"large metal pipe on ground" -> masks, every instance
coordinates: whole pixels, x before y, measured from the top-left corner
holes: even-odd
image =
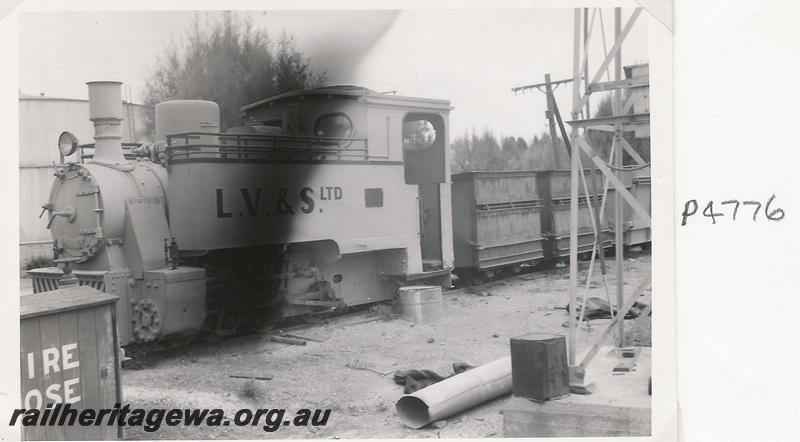
[[[396,412],[406,426],[416,429],[420,428],[428,424],[466,410],[489,400],[512,392],[512,368],[510,355],[456,375],[423,389],[400,398],[396,404]]]

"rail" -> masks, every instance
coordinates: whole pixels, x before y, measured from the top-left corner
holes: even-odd
[[[239,134],[222,134],[195,132],[167,135],[167,162],[198,159],[228,161],[283,160],[366,160],[385,157],[370,156],[366,138],[346,138],[306,136]]]

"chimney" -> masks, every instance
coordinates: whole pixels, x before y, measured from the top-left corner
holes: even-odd
[[[125,162],[121,141],[122,102],[121,93],[121,82],[111,81],[96,81],[87,83],[89,95],[89,113],[95,129],[95,146],[94,161],[106,163],[116,163]]]

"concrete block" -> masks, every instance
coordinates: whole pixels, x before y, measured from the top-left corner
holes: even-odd
[[[650,436],[651,409],[647,408],[625,407],[611,405],[563,403],[558,400],[545,403],[536,403],[523,398],[513,397],[503,411],[503,437],[588,437]]]
[[[520,397],[512,397],[503,410],[503,437],[603,437],[626,436],[648,436],[651,432],[651,397],[648,393],[648,382],[650,375],[650,348],[643,348],[636,364],[630,372],[622,373],[614,373],[614,368],[618,362],[614,348],[604,347],[599,352],[592,364],[587,368],[587,382],[594,384],[592,388],[593,393],[588,395],[571,395],[555,400],[539,403]]]

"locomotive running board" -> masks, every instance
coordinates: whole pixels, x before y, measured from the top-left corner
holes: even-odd
[[[452,269],[446,268],[447,269],[436,270],[425,272],[410,274],[403,275],[405,279],[411,281],[441,276],[447,275],[451,273]]]
[[[290,305],[314,306],[317,307],[342,307],[342,301],[328,301],[306,300],[298,299],[296,300],[289,300]]]

